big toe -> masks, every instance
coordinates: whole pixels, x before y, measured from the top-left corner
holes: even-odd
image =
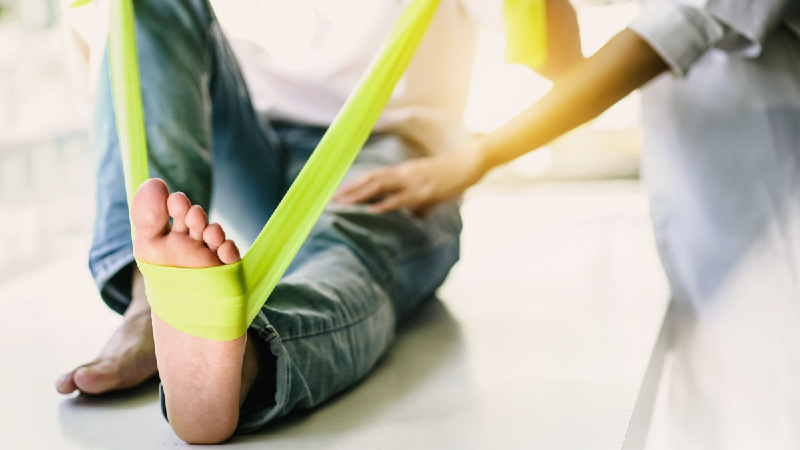
[[[92,394],[96,394],[103,393],[116,388],[119,383],[119,373],[113,365],[101,362],[81,367],[76,369],[73,375],[73,381],[77,388],[82,392]]]
[[[167,208],[167,199],[169,196],[169,191],[165,182],[159,179],[152,178],[146,181],[140,186],[135,195],[131,204],[131,216],[132,222],[135,228],[136,235],[145,238],[150,238],[162,235],[168,231],[169,227],[169,214]]]

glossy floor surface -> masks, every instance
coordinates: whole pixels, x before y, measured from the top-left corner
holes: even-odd
[[[574,449],[621,449],[666,308],[667,291],[652,241],[645,198],[636,182],[607,182],[510,187],[484,186],[470,195],[463,208],[465,223],[462,259],[435,300],[425,306],[401,328],[397,343],[365,381],[316,410],[276,422],[258,434],[234,439],[230,446],[243,449]],[[182,445],[159,414],[155,382],[128,393],[97,397],[57,395],[52,384],[60,373],[92,358],[119,321],[98,299],[84,262],[89,236],[84,230],[59,239],[43,261],[0,280],[0,383],[4,390],[0,406],[0,449],[155,449]]]

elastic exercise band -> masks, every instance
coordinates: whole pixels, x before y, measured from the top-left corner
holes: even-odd
[[[242,336],[276,285],[319,217],[366,140],[411,59],[435,13],[439,0],[413,0],[403,13],[380,53],[336,117],[302,170],[245,256],[238,263],[208,268],[180,268],[159,266],[136,260],[145,280],[148,300],[155,314],[171,326],[185,333],[212,340],[230,340]],[[133,0],[111,0],[108,51],[118,135],[121,149],[129,205],[139,185],[149,178],[146,142],[136,46]],[[522,9],[511,8],[504,11],[507,22],[509,14]],[[530,17],[514,23],[530,25]],[[544,0],[520,0],[542,5]],[[529,51],[541,46],[523,46]]]
[[[506,47],[505,58],[506,62],[526,65],[536,69],[543,67],[548,57],[547,38],[546,0],[505,0],[503,6],[506,40]]]

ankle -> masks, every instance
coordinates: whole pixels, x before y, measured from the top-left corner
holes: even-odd
[[[144,278],[138,268],[134,265],[133,275],[132,294],[131,302],[124,315],[125,320],[134,317],[146,315],[149,316],[151,309],[146,296]]]
[[[241,407],[259,376],[259,363],[258,348],[256,342],[257,337],[252,336],[248,331],[242,365],[242,373],[239,403]]]

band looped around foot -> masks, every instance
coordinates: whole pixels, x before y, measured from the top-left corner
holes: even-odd
[[[252,320],[248,320],[248,294],[242,261],[232,264],[200,269],[166,267],[149,264],[137,259],[137,264],[144,278],[147,297],[153,312],[166,323],[174,328],[191,335],[213,340],[231,340],[243,336]]]

